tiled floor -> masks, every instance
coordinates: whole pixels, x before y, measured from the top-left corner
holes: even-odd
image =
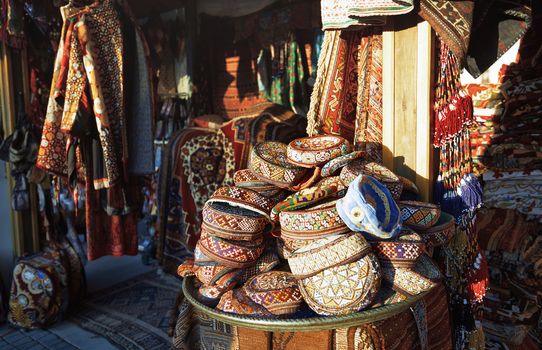
[[[87,331],[70,321],[62,321],[45,330],[38,330],[26,331],[15,329],[4,324],[0,326],[0,350],[117,350],[118,348],[110,343],[104,338]],[[140,256],[133,257],[104,257],[89,263],[85,266],[89,293],[106,288],[152,270],[153,267],[142,265]]]

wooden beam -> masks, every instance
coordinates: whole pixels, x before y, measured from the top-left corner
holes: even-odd
[[[30,209],[30,243],[30,248],[32,253],[39,251],[41,249],[40,245],[39,212],[39,200],[37,190],[37,185],[33,183],[30,183],[28,189],[29,189]],[[26,46],[25,48],[21,50],[21,72],[24,101],[24,107],[27,113],[30,109],[30,99],[31,95],[30,88],[30,79],[28,67],[28,54]],[[39,139],[35,141],[39,143]]]
[[[418,81],[417,80],[417,30],[415,17],[405,17],[397,21],[397,25],[395,33],[395,49],[394,53],[395,65],[394,85],[395,91],[394,99],[395,103],[394,108],[394,126],[395,130],[394,137],[394,144],[395,148],[394,157],[394,170],[397,174],[415,181],[416,175],[416,165],[417,151],[416,147],[417,103],[416,97]]]
[[[431,138],[431,110],[432,102],[431,97],[433,69],[433,58],[432,31],[428,22],[424,21],[417,25],[418,38],[417,45],[418,52],[417,57],[417,107],[416,150],[418,155],[416,161],[416,183],[420,191],[421,199],[427,202],[431,200],[433,177],[432,165],[433,159],[433,150]]]
[[[6,137],[12,133],[15,126],[15,119],[14,92],[11,68],[11,58],[9,49],[3,42],[0,46],[0,93],[4,131]],[[13,245],[15,255],[20,257],[24,252],[24,227],[21,213],[11,210],[10,217],[12,229]],[[14,179],[10,175],[9,166],[6,170],[8,186],[8,196],[7,200],[11,199],[13,189],[15,185]]]
[[[434,52],[434,36],[428,22],[422,22],[415,14],[399,18],[394,18],[393,23],[384,28],[383,37],[383,160],[385,165],[399,175],[406,177],[415,182],[420,191],[420,200],[431,201],[432,187],[434,179],[434,152],[431,139],[431,129]]]
[[[383,35],[383,59],[382,78],[383,100],[383,134],[382,138],[383,148],[383,164],[394,171],[393,160],[395,150],[394,138],[395,130],[394,114],[395,108],[395,61],[394,57],[395,47],[395,36],[393,22],[384,28]]]

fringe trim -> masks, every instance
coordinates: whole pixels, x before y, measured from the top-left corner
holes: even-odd
[[[436,118],[435,123],[434,146],[437,147],[449,142],[456,136],[463,131],[465,127],[472,123],[473,119],[473,108],[471,97],[462,89],[454,95],[450,104],[449,104],[439,111],[435,110]]]

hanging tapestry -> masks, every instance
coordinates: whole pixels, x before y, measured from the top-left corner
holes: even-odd
[[[183,202],[180,189],[180,180],[176,177],[172,176],[172,169],[179,154],[180,146],[194,134],[202,134],[201,129],[189,129],[179,131],[172,135],[163,155],[161,170],[159,173],[159,209],[157,247],[157,258],[164,269],[173,273],[182,262],[192,254],[188,246],[188,242],[194,242],[198,239],[193,237],[194,229],[191,225],[185,224],[182,206]]]
[[[362,31],[326,31],[318,64],[317,78],[312,92],[310,108],[307,117],[308,121],[307,134],[311,136],[324,133],[339,135],[354,143],[357,149],[367,151],[370,158],[380,163],[382,159],[381,149],[382,135],[382,38],[380,29],[366,29]]]
[[[515,43],[522,37],[530,26],[532,21],[531,6],[521,1],[484,1],[464,0],[458,1],[420,0],[420,16],[430,24],[433,29],[438,33],[439,39],[445,42],[457,58],[475,78],[479,76],[495,62]]]
[[[383,104],[382,77],[382,39],[381,30],[375,28],[372,35],[368,37],[368,55],[361,54],[359,62],[358,99],[354,144],[356,148],[367,152],[367,158],[382,164],[382,124],[383,112],[382,108]]]
[[[330,31],[325,33],[321,54],[319,59],[317,76],[311,97],[310,107],[307,117],[308,121],[307,134],[311,136],[321,133],[340,135],[351,141],[354,136],[358,88],[358,63],[361,53],[368,54],[367,41],[363,31]]]

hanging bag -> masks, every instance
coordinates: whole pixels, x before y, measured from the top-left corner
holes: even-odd
[[[66,313],[80,302],[86,293],[86,280],[83,265],[79,256],[69,242],[63,236],[60,240],[54,231],[63,225],[59,222],[55,222],[52,205],[49,192],[45,199],[45,209],[47,220],[56,228],[48,234],[49,240],[43,251],[32,256],[20,258],[13,271],[13,278],[10,293],[8,321],[12,326],[28,329],[44,328],[63,318]]]
[[[13,278],[10,293],[8,321],[12,326],[28,329],[34,329],[47,327],[57,321],[66,310],[68,301],[67,272],[64,266],[58,258],[49,252],[42,252],[32,256],[20,259],[13,271]]]

